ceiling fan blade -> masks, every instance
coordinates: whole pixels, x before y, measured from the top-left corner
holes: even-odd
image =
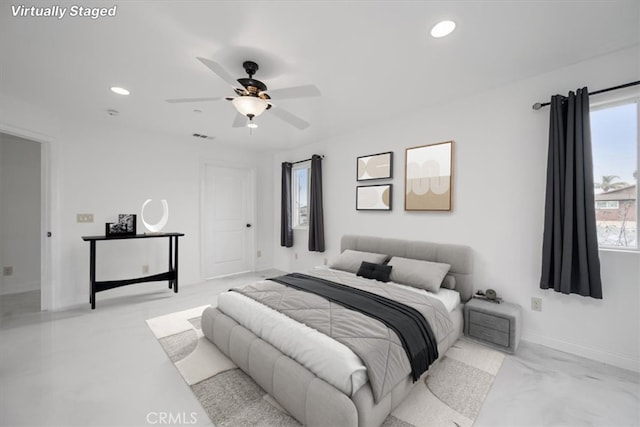
[[[275,116],[297,128],[301,130],[305,129],[310,126],[310,123],[295,115],[279,107],[274,106],[270,110],[271,114]]]
[[[286,88],[282,88],[268,91],[269,95],[274,99],[290,99],[299,98],[320,96],[321,94],[318,88],[314,85],[305,85],[299,86]]]
[[[202,57],[197,57],[198,60],[222,79],[233,87],[238,86],[238,82],[218,63]]]
[[[166,102],[171,103],[179,103],[200,102],[205,102],[214,101],[222,99],[221,97],[206,97],[202,98],[187,98],[169,99],[165,100]]]
[[[236,128],[241,127],[245,127],[247,123],[247,117],[239,113],[237,113],[233,122],[232,127]]]

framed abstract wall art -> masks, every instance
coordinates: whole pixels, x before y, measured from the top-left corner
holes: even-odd
[[[393,152],[386,152],[371,155],[363,156],[357,158],[357,181],[363,181],[388,178],[392,178],[392,168]]]
[[[452,211],[453,174],[454,140],[439,143],[414,147],[406,149],[405,164],[405,211]]]
[[[381,210],[390,211],[392,208],[392,184],[382,184],[378,185],[358,186],[356,190],[356,210]]]

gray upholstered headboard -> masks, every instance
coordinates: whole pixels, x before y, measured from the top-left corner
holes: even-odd
[[[384,254],[426,261],[446,263],[451,265],[449,273],[456,278],[456,289],[460,294],[462,302],[466,302],[472,297],[473,289],[473,256],[471,248],[463,245],[445,244],[389,238],[355,235],[344,235],[341,240],[341,252],[347,249]]]

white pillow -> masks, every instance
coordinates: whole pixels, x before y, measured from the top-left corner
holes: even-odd
[[[387,264],[393,266],[390,277],[391,281],[398,283],[407,285],[422,289],[435,293],[439,291],[441,285],[451,266],[448,264],[417,260],[398,257],[393,257]]]
[[[351,250],[346,250],[340,254],[337,259],[330,264],[329,268],[357,273],[363,261],[365,261],[376,264],[382,264],[388,257],[387,255],[374,253]]]

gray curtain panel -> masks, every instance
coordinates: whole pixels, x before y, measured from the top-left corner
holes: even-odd
[[[291,190],[292,170],[292,163],[286,162],[282,162],[282,169],[281,194],[281,246],[288,247],[293,247],[292,213],[292,194]]]
[[[310,199],[309,214],[309,232],[308,247],[309,251],[325,252],[324,228],[323,211],[322,182],[322,157],[318,155],[314,154],[311,159]]]
[[[551,100],[549,143],[543,245],[542,269],[540,288],[551,289],[566,294],[574,293],[602,300],[602,290],[595,215],[593,169],[591,144],[588,91],[586,87],[566,96],[554,95]]]

